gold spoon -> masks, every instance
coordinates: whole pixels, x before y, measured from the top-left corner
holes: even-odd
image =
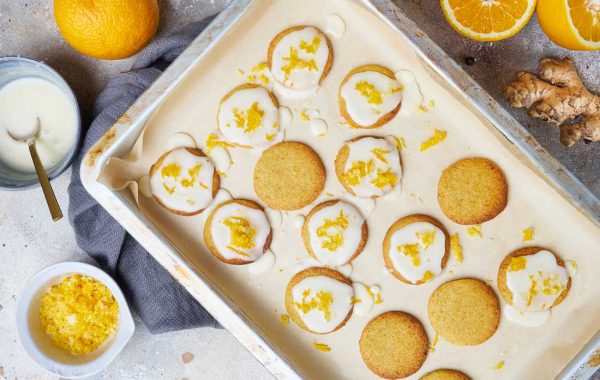
[[[17,136],[7,130],[8,134],[13,140],[26,143],[28,146],[33,163],[49,209],[53,220],[55,222],[61,219],[63,216],[62,212],[55,195],[37,151],[35,143],[40,130],[40,120],[38,116],[36,119],[36,125],[34,130],[31,134],[23,136]]]

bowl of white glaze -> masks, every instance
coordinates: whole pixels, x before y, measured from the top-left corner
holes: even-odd
[[[109,365],[119,354],[131,338],[135,329],[135,325],[130,311],[122,291],[113,279],[103,271],[96,267],[88,264],[76,262],[64,262],[49,266],[39,272],[27,282],[17,302],[16,315],[17,332],[21,343],[27,353],[40,367],[57,376],[65,378],[80,378],[90,376],[99,372]],[[41,328],[39,315],[41,298],[50,287],[71,274],[80,274],[89,276],[102,283],[110,290],[119,306],[119,320],[117,330],[99,347],[90,353],[82,355],[74,355],[63,349],[53,344],[50,338]]]

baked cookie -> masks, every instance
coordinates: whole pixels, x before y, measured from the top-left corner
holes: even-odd
[[[508,193],[508,185],[502,170],[491,160],[483,158],[466,158],[453,164],[444,170],[438,184],[438,202],[444,214],[454,222],[464,225],[480,224],[492,219],[502,212],[507,205]]]
[[[351,280],[337,271],[332,269],[321,267],[313,267],[297,273],[290,281],[286,289],[285,300],[287,312],[291,319],[303,329],[318,334],[326,334],[337,330],[344,326],[351,316],[353,309],[354,292]]]
[[[302,229],[302,237],[305,246],[310,255],[323,264],[329,266],[340,266],[350,262],[361,253],[367,241],[368,235],[368,228],[366,220],[357,208],[349,203],[337,200],[331,200],[319,204],[312,209],[306,217]]]
[[[254,202],[246,200],[231,200],[219,204],[211,213],[207,219],[204,228],[204,237],[205,243],[213,255],[225,263],[238,265],[251,263],[259,259],[269,249],[272,238],[272,230],[268,219],[262,207]]]
[[[322,191],[324,186],[326,175],[325,169],[317,153],[307,145],[297,142],[282,142],[271,147],[262,153],[254,169],[254,188],[257,195],[271,208],[288,211],[302,208],[314,201]]]
[[[338,96],[340,111],[344,119],[354,128],[364,128],[368,129],[381,127],[392,119],[400,111],[402,97],[401,93],[402,87],[391,70],[378,65],[365,65],[354,69],[347,74],[340,86]]]
[[[461,372],[455,370],[447,369],[439,369],[428,373],[420,378],[419,380],[470,380],[470,378]]]
[[[327,36],[314,26],[294,26],[286,29],[279,33],[271,42],[268,49],[268,64],[273,77],[282,85],[293,90],[309,90],[317,88],[330,71],[333,61],[333,49]]]
[[[361,355],[367,367],[374,373],[382,378],[393,379],[408,377],[419,370],[427,357],[429,346],[429,342],[425,331],[420,321],[414,317],[406,313],[398,311],[390,311],[377,316],[366,325],[360,337],[359,346]]]
[[[460,346],[469,346],[481,344],[490,338],[496,332],[500,319],[500,308],[498,298],[492,289],[482,281],[474,279],[459,279],[444,283],[433,292],[428,302],[428,314],[431,325],[440,336],[452,344]]]
[[[198,148],[177,148],[162,155],[152,166],[149,173],[150,179],[150,190],[153,196],[160,205],[171,212],[178,215],[189,216],[201,213],[215,197],[220,185],[219,176],[209,158]]]
[[[416,214],[408,216],[400,219],[390,226],[383,241],[383,253],[385,265],[395,277],[406,283],[416,285],[429,281],[440,274],[445,267],[450,253],[450,238],[444,226],[437,220],[429,216]]]
[[[352,195],[363,198],[378,198],[387,194],[400,185],[402,173],[400,157],[397,147],[385,138],[372,136],[361,136],[346,142],[338,152],[335,162],[335,169],[337,177],[344,188]]]
[[[521,311],[542,311],[547,310],[561,303],[569,293],[571,282],[570,277],[563,261],[550,251],[539,247],[528,247],[519,249],[506,256],[499,267],[498,278],[498,285],[500,293],[506,302]]]
[[[220,131],[226,141],[240,147],[248,148],[264,146],[273,141],[280,131],[280,124],[279,103],[273,94],[263,87],[252,84],[245,84],[235,88],[223,97],[220,103],[217,116],[217,124]]]

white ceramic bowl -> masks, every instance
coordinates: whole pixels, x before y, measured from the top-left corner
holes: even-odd
[[[133,334],[135,327],[131,313],[122,292],[116,283],[108,274],[94,266],[77,262],[64,262],[47,267],[39,272],[27,282],[17,303],[16,314],[17,331],[21,342],[26,351],[37,364],[51,373],[66,378],[78,378],[92,375],[98,373],[114,360],[130,339]],[[118,303],[119,309],[119,324],[116,332],[110,337],[97,349],[88,354],[76,356],[52,344],[51,339],[41,330],[39,318],[40,299],[46,290],[67,276],[76,273],[87,275],[101,282],[109,288]]]

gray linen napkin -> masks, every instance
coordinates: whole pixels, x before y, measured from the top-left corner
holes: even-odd
[[[79,174],[81,161],[85,153],[152,83],[166,66],[173,61],[208,24],[213,18],[209,18],[189,25],[169,36],[156,39],[138,55],[131,71],[120,74],[110,81],[96,101],[93,112],[95,118],[86,134],[81,152],[73,166],[72,179],[68,189],[70,201],[69,210],[69,220],[75,232],[77,243],[81,249],[97,261],[100,266],[115,278],[124,292],[129,303],[139,315],[151,333],[160,333],[204,326],[220,327],[213,317],[142,248],[84,189]]]

